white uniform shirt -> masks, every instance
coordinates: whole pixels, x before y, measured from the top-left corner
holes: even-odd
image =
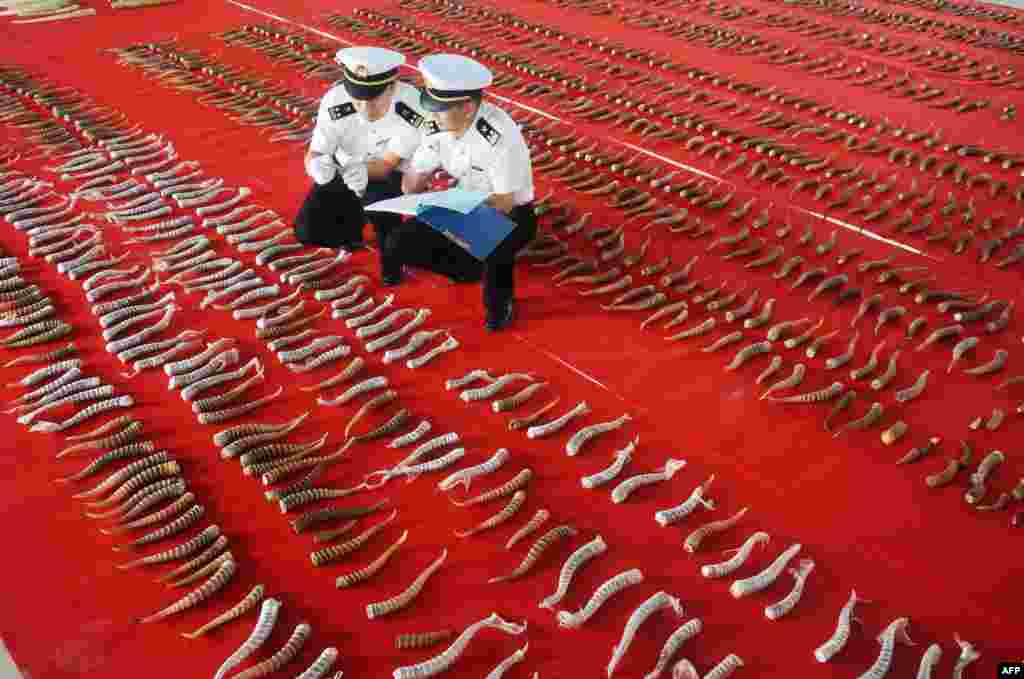
[[[522,205],[535,199],[530,153],[517,123],[505,111],[483,101],[475,117],[461,137],[457,138],[450,132],[431,132],[426,125],[422,144],[413,157],[410,168],[415,173],[429,173],[440,167],[457,180],[459,188],[491,194],[512,193],[514,205]]]
[[[343,84],[338,84],[326,93],[321,100],[316,123],[310,146],[311,151],[331,155],[338,151],[339,161],[344,165],[344,155],[362,161],[380,159],[389,151],[403,158],[398,169],[405,172],[409,160],[420,143],[426,121],[419,108],[419,91],[411,85],[397,81],[390,110],[378,120],[371,122],[355,111],[351,98]]]

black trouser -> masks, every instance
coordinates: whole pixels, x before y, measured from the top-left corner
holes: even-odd
[[[477,280],[483,276],[483,301],[487,310],[497,313],[503,310],[514,294],[514,274],[515,254],[536,236],[537,226],[532,203],[516,207],[509,216],[516,223],[516,227],[482,264],[465,250],[431,227],[414,219],[406,222],[394,233],[394,247],[382,263],[385,273],[397,273],[402,265],[414,266],[436,272],[458,281]]]
[[[302,244],[333,248],[345,247],[363,243],[363,227],[368,219],[374,226],[382,263],[390,235],[401,222],[401,216],[396,214],[364,211],[363,206],[368,204],[402,195],[401,185],[402,173],[394,170],[385,180],[369,182],[365,195],[361,198],[345,185],[340,173],[326,185],[314,185],[306,197],[294,221],[295,236]]]

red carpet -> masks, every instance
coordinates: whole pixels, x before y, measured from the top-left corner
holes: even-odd
[[[956,632],[984,654],[965,676],[993,677],[999,660],[1022,660],[1019,529],[1010,529],[1010,512],[979,513],[962,502],[966,472],[947,488],[931,491],[923,482],[969,441],[976,462],[996,448],[1008,459],[994,475],[987,502],[1012,489],[1021,475],[1021,386],[995,392],[994,385],[1022,372],[1019,319],[994,336],[969,325],[983,340],[964,366],[985,363],[999,347],[1011,352],[1003,372],[983,378],[945,372],[951,344],[912,351],[929,332],[953,321],[855,269],[861,263],[892,256],[899,266],[928,265],[941,288],[1019,301],[1021,266],[993,267],[1022,241],[1010,239],[988,263],[978,263],[977,244],[1017,224],[1023,212],[1011,195],[1022,182],[1018,172],[915,143],[911,148],[1007,181],[1010,189],[991,201],[982,186],[969,191],[947,177],[937,183],[933,230],[947,221],[938,213],[953,190],[961,208],[975,198],[977,236],[964,256],[917,236],[896,236],[923,256],[815,219],[795,208],[824,213],[823,203],[746,177],[747,166],[725,178],[738,191],[729,210],[756,196],[748,223],[770,204],[771,223],[759,235],[807,258],[809,264],[849,273],[853,283],[910,312],[879,335],[903,352],[894,386],[877,393],[858,382],[859,397],[839,422],[861,417],[875,399],[886,407],[881,425],[835,439],[821,429],[829,406],[782,406],[760,400],[755,378],[769,363],[763,355],[735,373],[721,370],[739,348],[763,336],[749,331],[743,343],[712,354],[699,351],[734,328],[683,342],[666,344],[662,331],[638,329],[647,312],[612,314],[599,307],[609,299],[577,297],[578,286],[552,287],[549,270],[519,267],[519,319],[500,337],[483,333],[479,286],[456,286],[424,273],[396,290],[396,307],[431,307],[430,328],[449,328],[463,346],[417,372],[368,356],[368,374],[387,374],[406,409],[433,422],[433,433],[459,431],[471,465],[505,445],[513,459],[493,476],[473,482],[472,494],[497,486],[528,466],[536,473],[520,514],[500,528],[461,541],[451,535],[496,513],[505,500],[460,510],[436,492],[437,474],[333,502],[356,507],[387,498],[399,518],[357,554],[319,570],[310,566],[311,537],[292,533],[286,519],[234,462],[222,462],[210,437],[221,427],[197,425],[188,406],[155,370],[127,380],[104,347],[81,288],[43,260],[28,258],[26,236],[6,224],[0,243],[59,304],[90,371],[135,397],[149,437],[178,460],[210,523],[220,524],[241,567],[235,581],[211,602],[161,623],[133,623],[183,595],[151,581],[165,570],[117,571],[127,558],[54,479],[80,469],[90,458],[53,459],[64,437],[34,433],[3,415],[0,491],[8,550],[2,571],[6,587],[0,633],[27,677],[207,677],[253,630],[253,614],[195,642],[179,637],[235,603],[258,582],[284,603],[280,622],[257,661],[280,649],[298,622],[309,621],[314,632],[296,661],[274,676],[295,676],[327,646],[338,646],[345,677],[381,677],[444,650],[395,651],[395,634],[450,628],[456,633],[492,612],[530,627],[522,638],[485,630],[449,675],[482,676],[529,639],[526,661],[505,676],[601,677],[631,611],[659,589],[681,598],[687,617],[701,617],[705,631],[681,650],[704,674],[729,652],[743,657],[742,677],[856,677],[879,653],[874,637],[895,618],[908,616],[915,648],[898,647],[891,676],[912,676],[926,646],[938,641],[945,653],[935,676],[948,676],[957,654]],[[254,189],[254,201],[290,217],[307,189],[301,146],[271,144],[265,134],[161,85],[99,50],[176,37],[181,44],[315,98],[326,84],[211,34],[270,19],[227,2],[185,3],[147,10],[99,11],[96,17],[31,26],[0,25],[0,65],[35,68],[173,141],[181,159],[200,161],[207,175]],[[922,69],[901,60],[765,27],[755,17],[726,22],[698,7],[658,12],[784,43],[815,57],[841,52],[851,68],[867,63],[932,81],[950,96],[990,100],[989,109],[964,115],[927,108],[876,91],[688,43],[553,4],[523,0],[501,8],[524,19],[673,56],[677,62],[794,93],[918,130],[942,130],[941,141],[1020,151],[1021,123],[998,120],[1003,106],[1020,101],[1019,88],[986,86]],[[810,317],[842,332],[815,360],[784,350],[785,374],[799,360],[809,369],[800,391],[822,388],[865,363],[874,345],[874,313],[860,323],[861,342],[844,370],[827,371],[823,359],[843,352],[857,302],[834,306],[834,292],[806,302],[812,284],[795,290],[769,276],[779,265],[751,271],[706,250],[710,239],[691,240],[633,220],[627,227],[627,253],[654,233],[645,265],[670,254],[674,270],[698,254],[695,276],[778,300],[773,322]],[[593,412],[570,429],[630,414],[634,421],[569,459],[563,449],[570,432],[532,442],[483,404],[465,404],[442,383],[476,368],[537,374],[560,399],[556,415],[585,400]],[[260,355],[268,371],[260,396],[284,384],[284,396],[246,421],[280,421],[312,411],[288,442],[306,442],[330,432],[326,451],[334,451],[358,403],[338,409],[317,407],[314,395],[296,388],[322,381],[338,368],[293,376],[253,334],[254,323],[198,307],[199,294],[178,293],[182,306],[167,336],[188,328],[207,329],[207,338],[237,337],[243,360]],[[734,601],[729,583],[702,579],[699,565],[720,560],[757,529],[773,536],[766,549],[757,549],[737,577],[755,574],[795,541],[816,565],[799,606],[779,622],[767,622],[762,609],[791,590],[788,574],[761,594]],[[537,602],[552,593],[564,558],[600,533],[610,549],[579,571],[562,606],[575,611],[604,580],[633,567],[643,570],[645,582],[615,597],[580,631],[564,630]],[[609,125],[566,116],[552,134],[578,133],[612,151],[627,143],[665,157],[644,161],[663,175],[682,163],[719,177],[736,154],[719,161]],[[638,434],[641,444],[622,477],[657,470],[671,456],[689,462],[670,482],[640,490],[620,506],[604,490],[584,491],[578,480],[607,466],[613,452]],[[982,49],[760,0],[743,4],[764,14],[790,12],[815,22],[966,53],[1002,68],[1023,66],[1012,52]],[[904,190],[917,177],[925,192],[936,180],[929,174],[802,136],[799,145],[840,165],[857,165]],[[762,106],[847,131],[849,126],[695,80],[685,84],[752,105],[741,119],[679,99],[672,104],[763,137],[776,132],[750,122]],[[678,622],[662,611],[645,623],[617,672],[620,677],[643,677]],[[382,444],[363,444],[317,484],[345,488],[402,457]],[[334,3],[259,0],[259,9],[351,41],[357,38],[323,22],[330,13],[352,11]],[[417,25],[445,30],[599,81],[607,75],[502,43],[486,31],[421,13]],[[401,592],[447,546],[449,559],[407,611],[367,622],[364,605]],[[830,634],[852,587],[865,599],[847,649],[827,666],[810,655]],[[510,583],[484,584],[518,565],[535,537],[566,522],[579,534],[550,548],[528,577]],[[715,511],[700,510],[673,528],[659,528],[652,514],[680,502],[712,473]],[[590,225],[618,225],[619,213],[538,173],[536,191],[596,214]],[[334,577],[369,563],[407,528],[409,541],[370,583],[336,591]],[[750,506],[743,522],[690,556],[680,544],[691,529]],[[112,225],[104,231],[112,253],[131,253],[125,264],[151,265],[150,255],[170,244],[122,245],[125,234]],[[507,552],[504,541],[541,507],[552,513],[542,530]],[[808,224],[821,244],[838,228],[838,245],[824,258],[795,248]],[[940,449],[918,464],[897,467],[892,462],[934,435],[944,439]],[[927,368],[932,376],[921,398],[902,405],[893,398]],[[1009,414],[996,432],[968,430],[968,422],[997,408]],[[367,354],[339,320],[317,322],[319,333],[343,335],[359,356]],[[881,445],[878,434],[900,418],[910,433],[892,448]],[[736,232],[723,215],[690,208],[723,235]],[[902,339],[909,321],[923,314],[929,323],[915,341]],[[553,102],[495,92],[560,116]],[[18,144],[24,133],[0,124],[0,145]],[[375,272],[374,253],[361,253],[347,266]],[[575,253],[596,253],[581,233],[567,240]],[[874,2],[870,6],[933,18],[936,13]],[[14,382],[29,370],[0,368],[0,383]],[[834,259],[855,248],[865,252],[840,269]],[[773,233],[789,218],[794,232],[782,242]],[[395,3],[358,4],[402,16]],[[990,233],[979,226],[998,212],[1006,216]],[[1010,31],[989,20],[941,18]],[[385,518],[381,512],[362,520],[357,532]],[[213,233],[219,254],[238,255]],[[694,306],[688,328],[707,317]],[[835,218],[860,226],[864,223],[837,210]],[[3,351],[2,361],[38,350]],[[644,3],[626,2],[620,11],[640,10]],[[888,237],[892,218],[875,228]],[[885,135],[882,143],[911,147]]]

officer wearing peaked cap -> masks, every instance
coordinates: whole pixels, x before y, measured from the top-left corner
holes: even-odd
[[[509,324],[514,316],[514,255],[536,236],[537,224],[533,208],[534,190],[529,150],[517,124],[504,110],[482,100],[483,91],[493,80],[493,74],[476,60],[457,55],[439,54],[425,57],[417,64],[426,85],[419,100],[423,109],[431,113],[439,129],[426,132],[403,179],[402,189],[407,193],[424,192],[434,171],[440,168],[456,179],[460,188],[489,194],[488,204],[506,214],[517,226],[483,263],[483,293],[487,330],[498,330]],[[401,263],[436,270],[462,260],[469,254],[439,233],[416,220],[411,220],[399,227],[395,247],[384,260],[384,283],[398,283]]]
[[[306,171],[315,183],[295,218],[295,235],[304,244],[352,250],[363,248],[363,227],[369,217],[375,227],[378,247],[382,253],[388,248],[390,232],[402,221],[399,216],[380,213],[364,214],[363,205],[401,195],[401,178],[415,149],[419,146],[426,121],[420,109],[418,89],[398,80],[399,68],[405,61],[405,56],[391,50],[373,47],[352,47],[339,50],[335,60],[344,67],[344,79],[322,98],[310,147],[305,158]]]

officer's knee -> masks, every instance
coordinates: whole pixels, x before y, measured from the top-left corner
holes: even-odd
[[[296,224],[293,229],[296,240],[300,243],[306,246],[314,246],[319,244],[318,240],[314,235],[313,231],[308,224]]]

